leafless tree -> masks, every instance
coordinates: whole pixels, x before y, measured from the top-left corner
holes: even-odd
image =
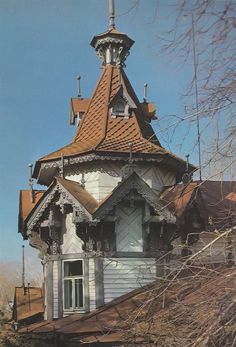
[[[236,142],[236,110],[235,106],[236,98],[236,4],[235,0],[224,0],[220,1],[214,0],[181,0],[176,6],[174,13],[176,17],[173,26],[166,32],[162,35],[159,35],[162,45],[162,52],[170,57],[177,56],[182,59],[183,63],[192,61],[193,67],[193,77],[186,91],[186,95],[191,111],[191,113],[177,119],[171,129],[174,129],[185,120],[202,122],[200,129],[201,141],[205,143],[203,159],[204,159],[203,167],[213,166],[214,172],[221,173],[227,171],[227,178],[234,176],[235,164]],[[206,169],[205,174],[210,173]]]

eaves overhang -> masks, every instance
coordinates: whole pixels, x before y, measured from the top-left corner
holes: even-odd
[[[186,162],[182,159],[174,155],[169,152],[162,152],[158,153],[132,153],[132,160],[135,162],[147,162],[160,163],[160,165],[169,167],[172,170],[176,172],[176,177],[177,175],[180,179],[186,171]],[[121,161],[125,163],[129,160],[130,154],[129,152],[125,152],[99,151],[94,150],[85,153],[63,157],[64,168],[80,163],[83,163],[95,161],[109,161],[107,160],[116,161]],[[33,177],[37,179],[39,184],[47,185],[48,186],[51,182],[56,173],[60,169],[61,165],[61,158],[57,158],[52,160],[43,160],[37,161],[34,168]],[[45,170],[51,170],[51,178],[47,181],[42,179],[42,172]],[[189,163],[188,168],[188,173],[191,173],[197,170],[197,167]]]

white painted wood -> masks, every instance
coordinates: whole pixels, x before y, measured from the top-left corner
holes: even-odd
[[[227,262],[227,258],[229,251],[228,239],[221,238],[213,244],[207,249],[198,256],[195,260],[196,263],[208,264],[211,263],[223,263]],[[213,232],[202,232],[199,236],[199,240],[191,246],[189,248],[193,254],[198,252],[209,243],[215,239],[219,235]],[[176,239],[172,244],[174,248],[172,252],[172,260],[170,265],[172,269],[173,266],[177,267],[181,256],[181,252],[184,246],[181,243],[180,239]],[[236,239],[235,235],[232,239],[232,252],[235,260],[236,254]]]
[[[104,163],[100,169],[96,171],[87,169],[84,173],[85,185],[86,190],[96,199],[99,201],[103,200],[107,195],[109,195],[121,180],[122,176],[122,167],[121,163],[116,163],[113,162],[109,163]],[[153,164],[141,163],[137,164],[136,171],[139,176],[152,188],[158,192],[160,192],[164,185],[172,185],[176,183],[175,174],[167,169],[161,168]],[[82,174],[67,175],[66,178],[74,181],[81,182]]]
[[[89,297],[90,311],[95,310],[96,308],[96,299],[95,282],[95,267],[94,258],[90,258],[89,261],[89,281],[88,279],[89,287]]]
[[[63,240],[62,251],[63,254],[80,253],[83,253],[83,248],[82,250],[83,242],[76,234],[76,227],[72,220],[72,213],[66,215],[65,226],[65,232],[63,236]]]
[[[84,174],[85,186],[86,190],[97,200],[100,201],[104,199],[116,186],[121,179],[120,176],[113,176],[106,172],[94,171],[87,173]],[[78,174],[80,175],[76,175],[65,177],[67,178],[76,181],[80,183],[82,178],[82,174]]]
[[[118,297],[155,280],[156,278],[156,268],[155,259],[149,258],[104,258],[104,299],[106,303]]]
[[[58,299],[59,301],[58,292],[58,266],[57,261],[54,261],[53,264],[53,318],[58,318]]]
[[[44,320],[45,320],[49,319],[47,317],[47,298],[48,294],[47,296],[48,291],[46,279],[47,273],[47,263],[44,263],[43,266],[43,274],[44,282],[43,280],[44,286],[44,306],[46,309],[44,311]]]
[[[144,251],[143,250],[142,223],[142,208],[136,208],[136,209],[129,207],[123,206],[119,206],[116,211],[117,211],[118,220],[116,226],[116,247],[117,251],[140,252]]]
[[[167,186],[172,185],[176,183],[176,179],[174,173],[170,172],[163,168],[159,168],[159,167],[152,165],[148,165],[150,166],[142,166],[137,169],[137,172],[144,181],[152,188],[156,191],[159,192],[162,190],[163,186]]]

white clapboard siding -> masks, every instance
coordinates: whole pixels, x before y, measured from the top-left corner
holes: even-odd
[[[104,163],[102,169],[95,171],[93,170],[84,172],[85,188],[93,197],[99,201],[103,200],[107,195],[109,195],[121,180],[122,176],[122,165],[119,163]],[[136,168],[137,174],[152,188],[157,191],[161,191],[164,185],[172,185],[176,183],[176,179],[174,173],[163,168],[158,167],[152,164],[147,164],[145,165],[141,165]],[[66,176],[66,178],[74,181],[81,182],[82,174],[74,174]]]
[[[210,263],[222,263],[227,262],[227,257],[229,252],[228,243],[228,239],[223,237],[222,238],[218,240],[202,253],[201,254],[198,258],[199,262]],[[208,244],[220,235],[217,233],[218,234],[208,232],[204,232],[200,234],[200,238],[199,241],[192,246],[193,253],[195,253],[199,251]],[[232,252],[234,256],[235,254],[235,236],[232,240],[233,241]]]
[[[48,290],[47,285],[44,285],[44,291],[45,289],[44,296],[44,304],[45,308],[46,308],[47,308],[48,304]],[[44,263],[43,268],[43,274],[44,284],[46,284],[47,272],[48,263]],[[48,309],[45,309],[44,312],[44,320],[47,320],[48,318],[47,314],[47,310]]]
[[[90,258],[89,261],[89,291],[90,307],[90,311],[95,310],[96,308],[96,300],[95,283],[95,267],[94,258]]]
[[[156,278],[156,268],[155,259],[149,258],[104,258],[104,296],[105,304],[112,300],[135,289],[147,284],[155,280]]]
[[[148,185],[152,188],[157,191],[161,191],[162,190],[163,186],[167,186],[172,185],[176,183],[176,179],[174,173],[168,171],[163,168],[158,167],[151,165],[153,166],[145,166],[138,169],[138,173]]]
[[[54,261],[53,264],[53,318],[58,318],[58,265],[57,261]]]
[[[86,173],[84,174],[85,186],[86,189],[96,200],[100,201],[104,199],[107,195],[111,193],[121,179],[119,176],[111,176],[109,173],[105,172],[95,171],[91,171],[93,172]],[[81,182],[82,176],[82,174],[77,175],[68,176],[65,178],[79,182]]]
[[[227,262],[227,258],[229,251],[233,253],[234,260],[236,256],[236,239],[235,235],[232,239],[232,245],[231,250],[229,250],[228,240],[224,237],[218,240],[209,247],[203,252],[196,256],[195,261],[197,263],[209,264],[212,263],[223,263]],[[189,248],[193,255],[197,253],[208,244],[220,235],[218,233],[210,232],[202,232],[199,236],[199,240],[191,246]],[[183,247],[181,243],[180,239],[176,239],[176,240],[172,242],[173,247],[172,256],[172,260],[167,266],[171,267],[171,269],[178,268],[178,260],[181,260],[181,251]]]
[[[136,209],[124,206],[117,207],[118,222],[116,225],[116,245],[117,251],[140,252],[144,251],[143,250],[142,224],[142,208],[136,208]]]

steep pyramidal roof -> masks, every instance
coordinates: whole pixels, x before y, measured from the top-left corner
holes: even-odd
[[[132,143],[132,151],[144,153],[165,153],[165,151],[160,145],[156,137],[152,128],[146,119],[144,112],[122,68],[111,65],[107,65],[104,70],[96,88],[87,110],[78,128],[74,139],[72,143],[40,159],[40,161],[46,161],[60,158],[62,153],[66,156],[72,156],[86,153],[91,151],[125,152],[129,152],[129,144]],[[110,104],[114,98],[121,90],[125,91],[135,103],[136,108],[132,109],[129,118],[120,117],[112,118],[110,111]]]
[[[75,119],[79,117],[80,123],[77,129],[75,137],[71,143],[39,159],[36,163],[34,172],[34,176],[41,183],[49,185],[54,176],[62,156],[67,160],[63,164],[71,165],[76,162],[90,160],[96,160],[101,158],[117,160],[118,156],[121,160],[126,160],[132,147],[133,157],[143,160],[149,159],[152,160],[163,161],[163,165],[169,165],[181,177],[186,169],[185,161],[166,150],[161,146],[150,124],[150,120],[155,118],[155,112],[152,105],[147,102],[140,103],[123,69],[126,59],[129,54],[129,49],[133,45],[134,41],[125,34],[120,32],[115,29],[113,18],[113,13],[111,10],[111,24],[108,31],[94,37],[91,43],[102,62],[103,71],[91,99],[72,99],[71,124],[75,124]],[[44,168],[55,168],[48,174],[48,178],[42,179],[42,176],[46,177]],[[189,165],[189,171],[195,170],[193,166]]]

